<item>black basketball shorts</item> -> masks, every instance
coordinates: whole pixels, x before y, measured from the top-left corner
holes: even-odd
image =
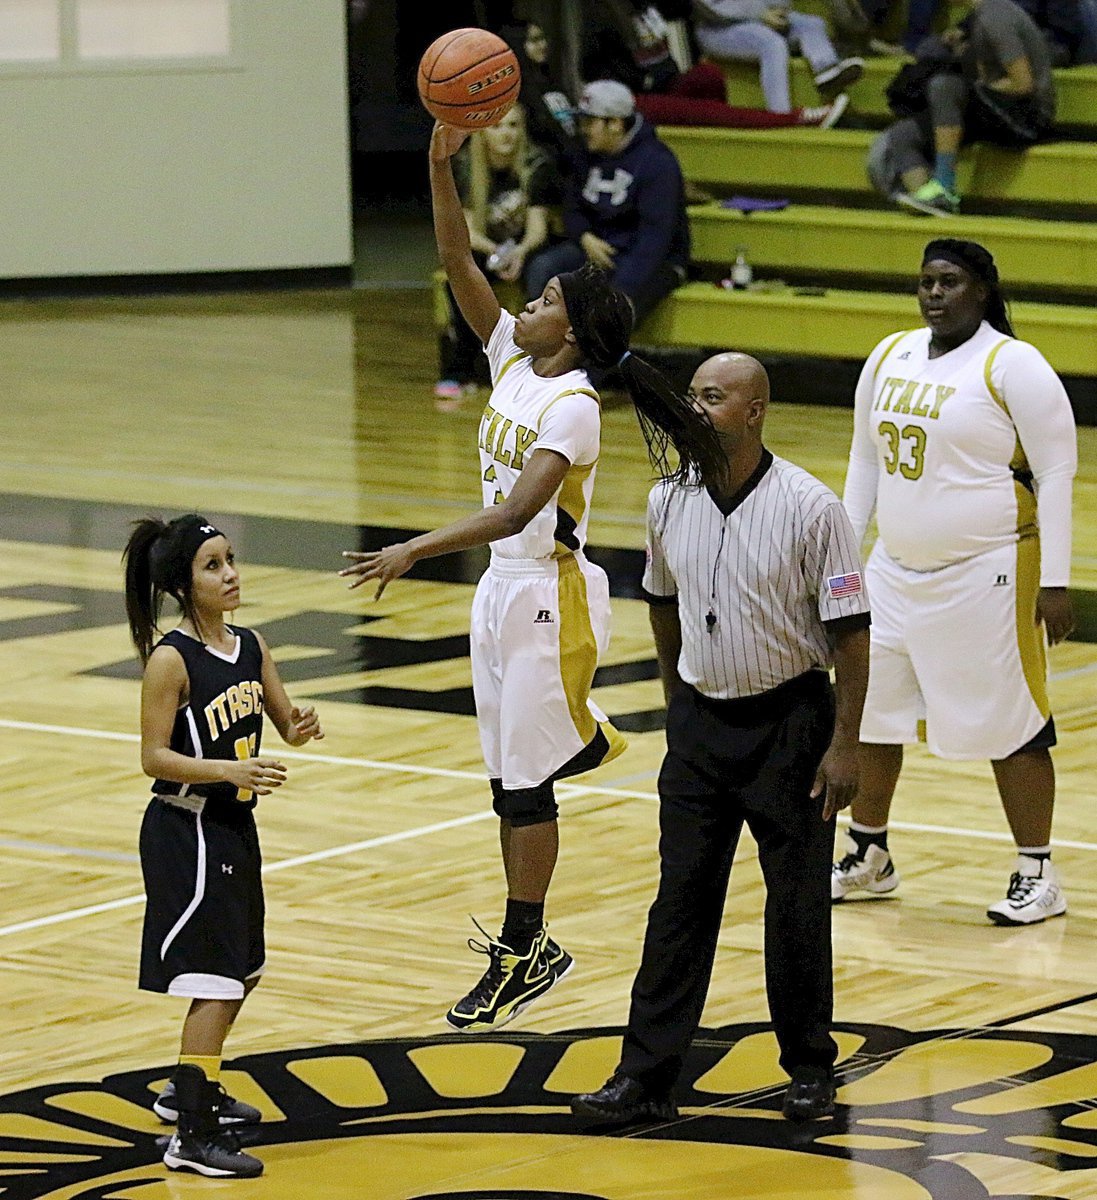
[[[247,982],[263,972],[265,956],[261,854],[252,809],[223,803],[207,804],[199,798],[184,797],[177,804],[153,797],[146,811],[140,833],[140,854],[146,894],[139,983],[141,989],[201,999],[241,999]]]

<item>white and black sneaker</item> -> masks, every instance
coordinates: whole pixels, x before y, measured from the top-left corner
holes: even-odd
[[[894,892],[900,883],[900,879],[887,849],[875,844],[866,845],[863,853],[851,837],[850,842],[851,850],[839,861],[832,865],[832,902],[837,903],[849,898],[866,899],[876,898]],[[854,896],[857,892],[865,895]]]
[[[864,62],[862,58],[852,56],[843,59],[820,71],[814,77],[816,88],[825,99],[831,99],[858,81],[864,73]]]
[[[209,1136],[189,1135],[177,1130],[171,1137],[162,1160],[169,1169],[188,1171],[214,1178],[255,1178],[263,1173],[263,1162],[240,1149],[235,1133],[226,1129]]]
[[[259,1124],[263,1116],[258,1108],[232,1097],[218,1084],[220,1099],[218,1107],[218,1118],[221,1126],[247,1126]],[[174,1081],[169,1079],[153,1104],[153,1110],[163,1123],[174,1124],[178,1122],[178,1109]]]
[[[218,1085],[207,1080],[200,1068],[191,1064],[180,1064],[173,1073],[178,1127],[169,1140],[162,1160],[169,1169],[188,1171],[212,1178],[255,1178],[263,1173],[263,1165],[260,1160],[242,1151],[236,1130],[220,1126],[218,1111],[223,1090]]]
[[[1017,869],[1011,875],[1006,897],[987,908],[987,916],[995,924],[1009,926],[1034,924],[1067,913],[1067,903],[1064,892],[1060,886],[1050,860],[1046,858],[1038,859],[1023,854],[1018,856]]]

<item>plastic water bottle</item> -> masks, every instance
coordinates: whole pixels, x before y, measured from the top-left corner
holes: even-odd
[[[753,270],[746,256],[746,247],[739,246],[737,250],[736,257],[731,267],[730,278],[732,289],[741,290],[749,288],[753,280]]]

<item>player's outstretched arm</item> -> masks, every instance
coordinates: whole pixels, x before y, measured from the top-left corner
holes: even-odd
[[[501,307],[488,281],[473,259],[467,223],[452,171],[452,157],[468,137],[467,131],[437,123],[432,134],[429,156],[434,228],[440,260],[461,313],[482,342],[486,344],[499,320]]]
[[[405,574],[421,559],[474,548],[519,533],[560,489],[571,463],[556,450],[541,448],[533,452],[508,496],[499,502],[438,530],[420,535],[406,542],[367,552],[343,551],[343,557],[353,562],[337,574],[354,580],[347,586],[354,588],[374,579],[378,584],[374,599],[380,599],[388,583]]]

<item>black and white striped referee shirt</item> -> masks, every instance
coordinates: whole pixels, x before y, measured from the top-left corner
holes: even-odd
[[[869,613],[857,539],[841,502],[833,492],[808,472],[764,450],[759,467],[722,510],[705,488],[659,483],[650,492],[647,519],[647,564],[642,585],[647,599],[653,604],[677,602],[682,630],[681,679],[712,699],[730,699],[763,693],[813,668],[828,669],[833,661],[823,621]]]

